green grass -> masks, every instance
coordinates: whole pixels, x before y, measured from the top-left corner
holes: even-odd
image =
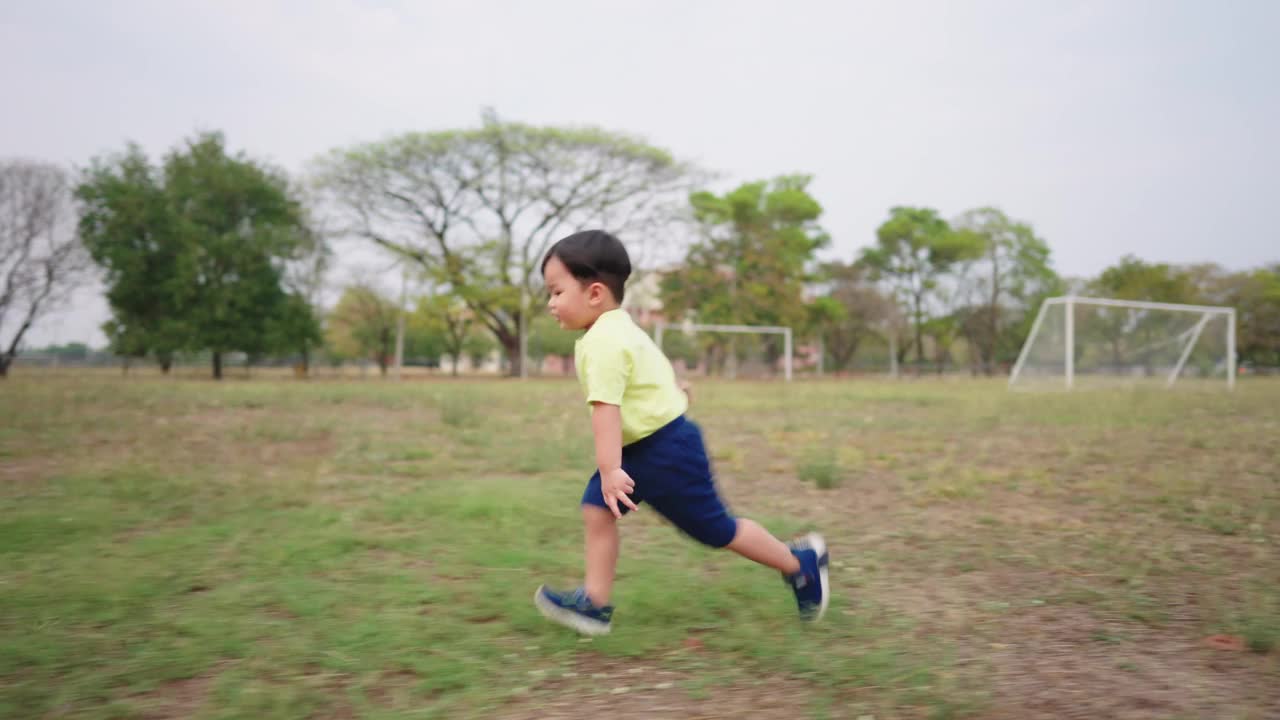
[[[829,448],[810,450],[807,457],[798,468],[798,477],[805,482],[810,482],[820,489],[831,489],[838,486],[842,482],[841,470],[834,452]]]
[[[837,592],[825,623],[801,626],[777,575],[685,540],[649,511],[625,520],[614,634],[588,643],[544,622],[529,602],[536,584],[576,582],[582,562],[577,502],[592,461],[588,417],[571,382],[201,382],[20,374],[0,387],[0,717],[119,718],[526,717],[558,699],[607,708],[613,688],[637,684],[629,668],[673,673],[673,687],[660,691],[696,714],[748,713],[752,689],[764,677],[812,717],[980,717],[989,712],[1031,717],[995,678],[1039,657],[1035,628],[1063,615],[1091,624],[1064,645],[1084,664],[1149,645],[1191,647],[1211,633],[1239,634],[1249,649],[1226,671],[1198,658],[1205,693],[1280,684],[1276,648],[1280,633],[1280,475],[1276,470],[1280,383],[1246,382],[1237,393],[1008,394],[997,383],[798,383],[783,394],[772,384],[702,383],[695,407],[730,505],[784,536],[819,527],[832,545]],[[1265,712],[1244,693],[1230,705],[1240,717]],[[1139,681],[1144,667],[1122,655],[1109,664]]]

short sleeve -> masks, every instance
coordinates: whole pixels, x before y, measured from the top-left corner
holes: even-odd
[[[584,382],[587,403],[602,403],[620,406],[631,370],[631,359],[624,348],[613,344],[596,343],[585,348],[584,359]]]

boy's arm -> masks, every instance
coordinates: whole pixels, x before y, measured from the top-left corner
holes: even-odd
[[[606,504],[615,517],[622,517],[617,505],[619,501],[625,506],[633,510],[639,509],[627,495],[634,491],[634,482],[621,467],[622,448],[621,415],[619,406],[601,402],[593,402],[592,426],[595,443],[597,466],[600,472],[602,493]]]

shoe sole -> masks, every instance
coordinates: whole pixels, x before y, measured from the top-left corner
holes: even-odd
[[[544,586],[540,586],[535,593],[534,604],[543,616],[554,622],[574,630],[581,634],[595,636],[607,634],[611,631],[611,625],[586,618],[572,611],[559,607],[545,598],[543,594]]]
[[[820,580],[821,598],[819,609],[812,619],[816,621],[822,619],[828,607],[830,595],[829,574],[828,568],[829,564],[829,557],[825,540],[822,535],[815,532],[810,532],[806,539],[809,545],[815,552],[818,559]]]

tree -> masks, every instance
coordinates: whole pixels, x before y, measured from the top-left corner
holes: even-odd
[[[74,230],[74,210],[66,173],[56,166],[23,160],[0,160],[0,378],[6,377],[13,359],[18,353],[27,332],[43,318],[63,304],[77,284],[85,277],[89,264]]]
[[[426,317],[415,310],[407,315],[404,339],[404,356],[406,365],[424,364],[430,367],[439,367],[443,356],[446,354],[446,337],[441,327],[431,318]]]
[[[291,292],[286,294],[283,300],[267,320],[264,349],[268,351],[297,352],[301,361],[301,369],[304,374],[309,372],[311,350],[323,343],[323,331],[318,317],[313,306],[302,293]]]
[[[1173,303],[1194,303],[1200,298],[1192,273],[1165,263],[1148,263],[1128,254],[1116,264],[1107,268],[1087,285],[1087,292],[1100,297],[1118,299]],[[1169,335],[1167,324],[1181,322],[1178,318],[1159,313],[1133,313],[1129,311],[1104,308],[1097,311],[1088,326],[1077,331],[1080,336],[1098,335],[1111,347],[1113,365],[1118,367],[1123,364],[1123,352],[1127,336],[1140,338],[1143,347],[1150,348],[1156,337]],[[1147,350],[1142,357],[1148,375],[1153,374],[1152,353]]]
[[[909,307],[915,334],[914,341],[918,362],[924,359],[923,335],[926,321],[932,314],[929,304],[938,290],[941,278],[958,263],[978,257],[981,250],[980,242],[970,233],[953,231],[949,224],[931,208],[895,207],[890,210],[890,218],[877,229],[877,245],[863,250],[859,262],[869,270],[871,279],[887,281],[900,300]]]
[[[471,333],[465,338],[463,346],[464,352],[471,362],[473,369],[478,369],[489,359],[496,346],[490,335],[478,333]]]
[[[414,312],[414,322],[424,329],[437,334],[440,338],[441,352],[451,360],[451,374],[457,377],[460,360],[466,352],[467,339],[474,333],[474,325],[470,309],[460,299],[447,295],[429,295],[419,299]]]
[[[315,317],[307,318],[311,304],[293,298],[282,284],[283,267],[308,245],[308,233],[300,206],[283,175],[240,155],[228,155],[222,135],[206,132],[169,153],[157,173],[135,145],[116,158],[95,161],[76,191],[84,206],[79,227],[92,256],[106,272],[113,323],[107,327],[113,346],[131,354],[152,353],[165,368],[178,350],[210,351],[213,377],[221,379],[223,353],[239,350],[251,357],[304,345],[316,336]]]
[[[548,315],[539,315],[530,323],[530,335],[528,343],[528,352],[530,356],[537,364],[540,372],[544,357],[551,356],[565,358],[573,357],[575,350],[575,342],[579,334],[572,331],[562,329],[554,318]]]
[[[182,269],[187,248],[175,229],[175,220],[164,190],[162,178],[139,147],[131,144],[124,153],[109,159],[95,159],[75,189],[81,204],[79,232],[92,258],[104,272],[107,299],[114,317],[103,326],[112,353],[125,358],[154,357],[165,374],[169,371],[175,354],[191,345],[192,336],[181,309],[190,299],[190,288],[185,281],[186,274]]]
[[[1237,348],[1240,361],[1263,365],[1280,366],[1280,262],[1260,268],[1230,274],[1217,265],[1197,265],[1185,269],[1196,286],[1201,303],[1235,307],[1237,314]]]
[[[1105,269],[1089,286],[1090,291],[1107,298],[1175,303],[1189,303],[1198,300],[1198,291],[1191,272],[1165,263],[1149,263],[1128,254],[1116,264]]]
[[[382,375],[386,375],[394,344],[399,315],[399,310],[395,303],[381,294],[369,284],[359,283],[347,287],[327,319],[326,334],[329,345],[338,357],[370,359],[376,362]]]
[[[314,211],[314,203],[303,202],[304,219],[298,243],[293,254],[285,263],[282,276],[283,284],[290,296],[290,300],[297,323],[286,323],[286,327],[293,325],[295,331],[284,335],[281,339],[285,347],[295,348],[300,355],[303,374],[309,373],[312,350],[323,342],[323,333],[319,320],[322,314],[322,296],[333,259],[333,250],[329,240],[331,233],[326,224]]]
[[[626,239],[635,264],[640,266],[649,238],[663,236],[658,230],[680,215],[674,201],[687,189],[693,171],[665,151],[628,136],[589,128],[538,127],[500,121],[490,112],[479,129],[407,134],[389,140],[334,151],[317,163],[317,181],[346,212],[348,231],[420,264],[427,274],[465,302],[478,322],[489,329],[505,349],[511,374],[519,374],[519,328],[540,283],[540,263],[551,243],[569,231],[585,227],[604,227]]]
[[[1280,262],[1264,268],[1232,275],[1225,294],[1229,304],[1237,308],[1239,330],[1237,344],[1242,359],[1253,363],[1280,366]]]
[[[868,269],[860,265],[835,262],[824,265],[823,273],[830,284],[830,291],[814,303],[815,320],[823,338],[823,345],[835,371],[842,371],[848,368],[864,340],[890,332],[898,311],[893,301],[878,290],[868,278]]]
[[[300,321],[305,302],[292,302],[282,285],[283,263],[294,257],[307,238],[301,206],[292,195],[285,177],[241,155],[228,155],[222,135],[207,132],[167,155],[164,166],[165,190],[174,211],[175,231],[184,239],[187,251],[183,259],[189,272],[191,302],[185,305],[183,315],[191,331],[193,348],[211,351],[214,378],[220,379],[223,353],[237,349],[251,356],[282,349],[272,341],[302,342],[311,333]],[[281,332],[273,317],[291,315],[290,331]]]
[[[1036,235],[1028,223],[1012,220],[996,208],[986,207],[965,212],[955,223],[956,227],[977,241],[979,255],[972,260],[974,265],[967,274],[969,303],[957,312],[951,326],[965,335],[983,372],[993,374],[997,362],[1012,358],[1018,351],[1021,343],[1008,332],[1012,322],[1025,313],[1029,301],[1048,288],[1056,287],[1058,279],[1051,266],[1051,252],[1047,243]]]
[[[684,266],[664,276],[661,285],[664,311],[674,318],[693,312],[702,323],[802,326],[807,321],[803,292],[815,252],[829,243],[829,237],[817,223],[823,208],[807,191],[812,177],[792,174],[765,181],[746,183],[721,197],[705,191],[692,194],[689,199],[702,238],[689,248]],[[782,352],[775,337],[765,342],[768,363],[773,365]]]
[[[663,335],[663,345],[662,349],[668,358],[675,362],[683,363],[685,369],[695,368],[702,355],[702,348],[697,333],[684,333],[677,324],[667,327]]]

